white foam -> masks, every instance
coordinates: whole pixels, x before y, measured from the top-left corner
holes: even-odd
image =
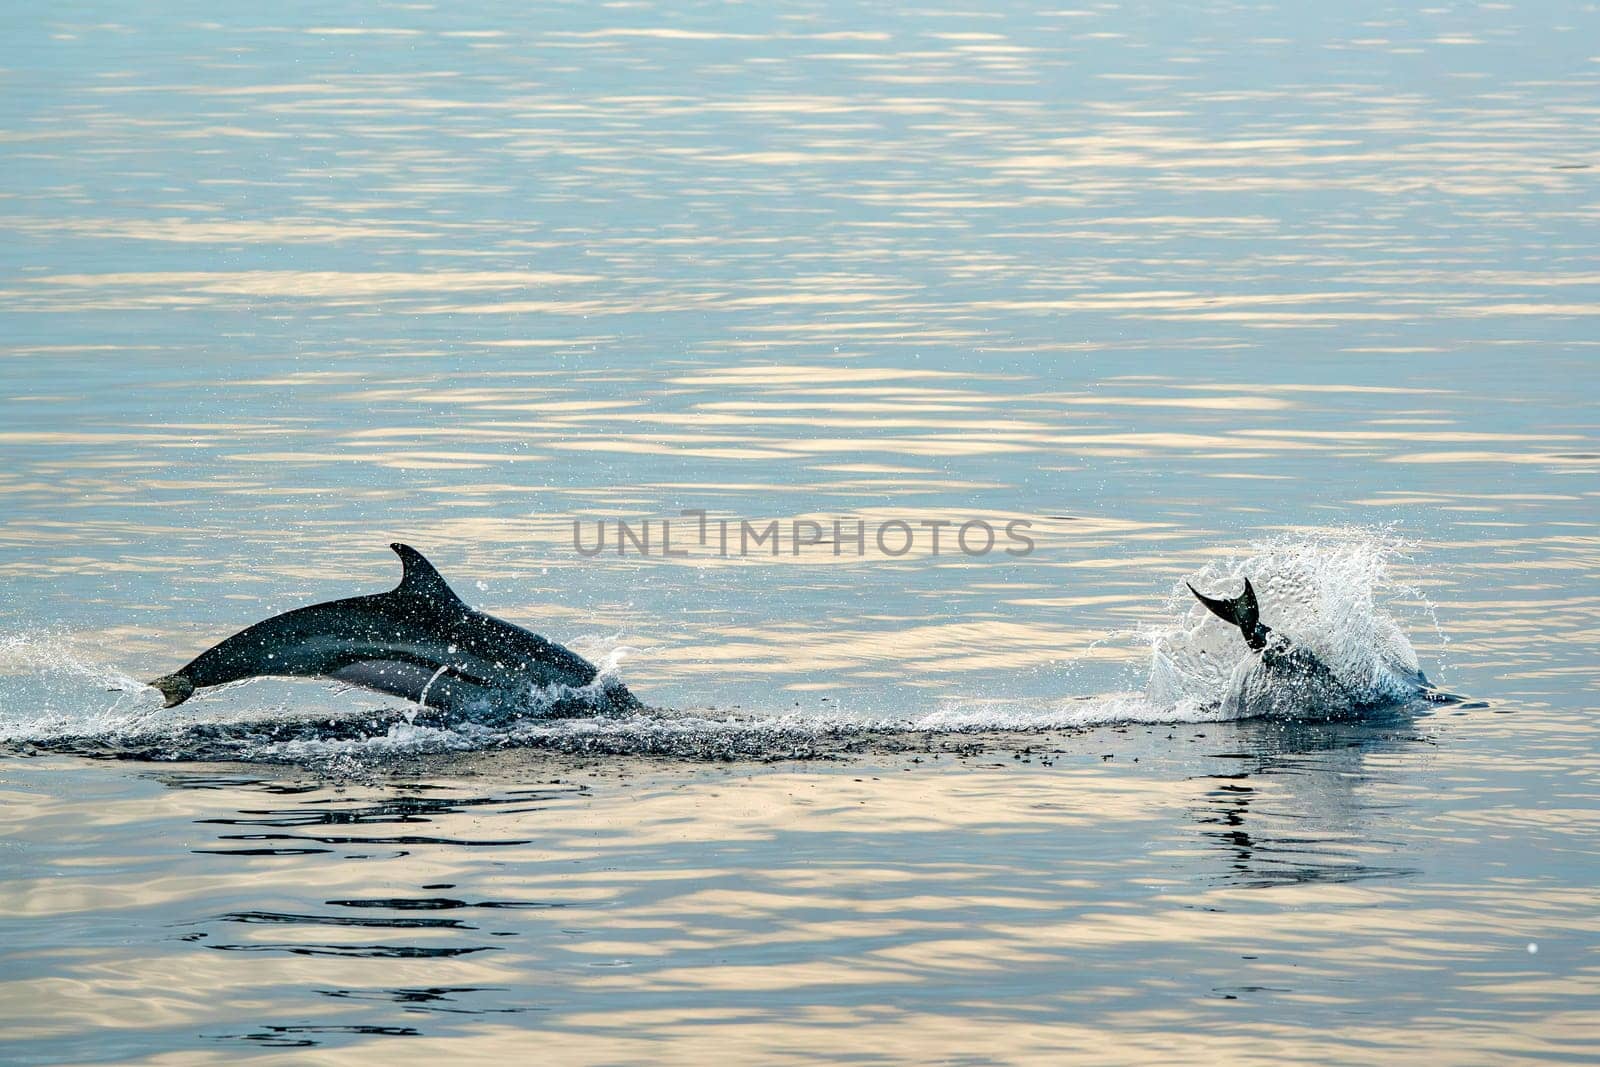
[[[0,689],[0,740],[20,740],[56,729],[109,730],[135,725],[160,708],[162,701],[153,689],[119,669],[98,661],[94,651],[71,637],[46,631],[26,634],[0,634],[0,675],[8,679]]]
[[[1393,567],[1410,546],[1387,532],[1342,528],[1307,537],[1285,537],[1252,545],[1248,554],[1215,561],[1186,579],[1199,590],[1218,597],[1237,595],[1246,576],[1255,589],[1263,623],[1313,652],[1360,704],[1378,704],[1414,696],[1418,689],[1418,657],[1390,609],[1401,598],[1421,599],[1420,592],[1396,580]],[[1211,615],[1180,581],[1173,586],[1167,606],[1177,617],[1171,625],[1146,632],[1151,651],[1146,695],[1151,706],[1162,708],[1219,706],[1225,699],[1236,668],[1250,654],[1237,629]]]

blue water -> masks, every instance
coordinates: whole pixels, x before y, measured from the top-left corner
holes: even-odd
[[[1597,350],[1595,11],[1544,5],[899,10],[826,3],[792,7],[518,5],[20,10],[0,14],[0,519],[1,1059],[31,1063],[273,1056],[329,1062],[511,1056],[534,1043],[558,1062],[1097,1061],[1587,1060],[1600,1040],[1595,798]],[[408,710],[314,682],[260,681],[163,711],[144,682],[268,614],[394,584],[393,540],[421,547],[470,603],[579,649],[661,711],[624,722],[523,723],[513,734],[397,727],[367,743],[262,741],[274,724]],[[1363,723],[1215,722],[1222,662],[1243,654],[1181,584],[1276,573],[1264,619],[1305,631],[1353,670],[1390,629],[1455,704],[1402,706]],[[905,523],[920,539],[904,556],[803,551],[583,556],[572,523],[692,524],[689,508],[713,521]],[[952,551],[951,532],[968,520],[1028,523],[1031,553]]]

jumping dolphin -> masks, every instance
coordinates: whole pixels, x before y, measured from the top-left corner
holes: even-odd
[[[454,715],[473,707],[505,709],[545,696],[538,706],[546,712],[625,712],[643,707],[621,683],[600,679],[595,666],[569,650],[517,626],[470,608],[453,592],[431,564],[414,548],[398,543],[389,545],[403,562],[403,578],[392,591],[306,606],[262,621],[211,647],[178,671],[149,683],[163,693],[166,708],[183,703],[199,689],[260,676],[311,677],[329,679],[398,696]]]
[[[1261,716],[1329,720],[1353,718],[1376,702],[1352,690],[1310,649],[1262,624],[1256,595],[1247,577],[1241,595],[1230,599],[1211,598],[1188,586],[1191,592],[1211,613],[1238,627],[1251,651],[1258,654],[1247,658],[1235,668],[1221,709],[1228,718],[1241,718]],[[1421,696],[1429,684],[1420,670],[1407,680]]]

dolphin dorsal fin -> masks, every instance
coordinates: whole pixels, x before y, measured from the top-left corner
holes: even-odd
[[[391,594],[445,603],[461,603],[460,599],[428,560],[414,548],[400,543],[393,543],[389,546],[401,559],[404,570],[403,577]]]

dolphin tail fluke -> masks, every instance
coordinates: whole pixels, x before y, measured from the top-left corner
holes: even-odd
[[[158,678],[150,682],[151,686],[160,690],[164,698],[164,707],[169,708],[179,705],[193,695],[195,687],[192,681],[179,673]]]
[[[1206,596],[1187,583],[1189,589],[1198,600],[1214,614],[1225,621],[1238,626],[1248,645],[1255,650],[1263,648],[1270,629],[1261,624],[1257,599],[1250,581],[1245,578],[1243,592],[1237,597],[1229,599],[1219,599]]]

